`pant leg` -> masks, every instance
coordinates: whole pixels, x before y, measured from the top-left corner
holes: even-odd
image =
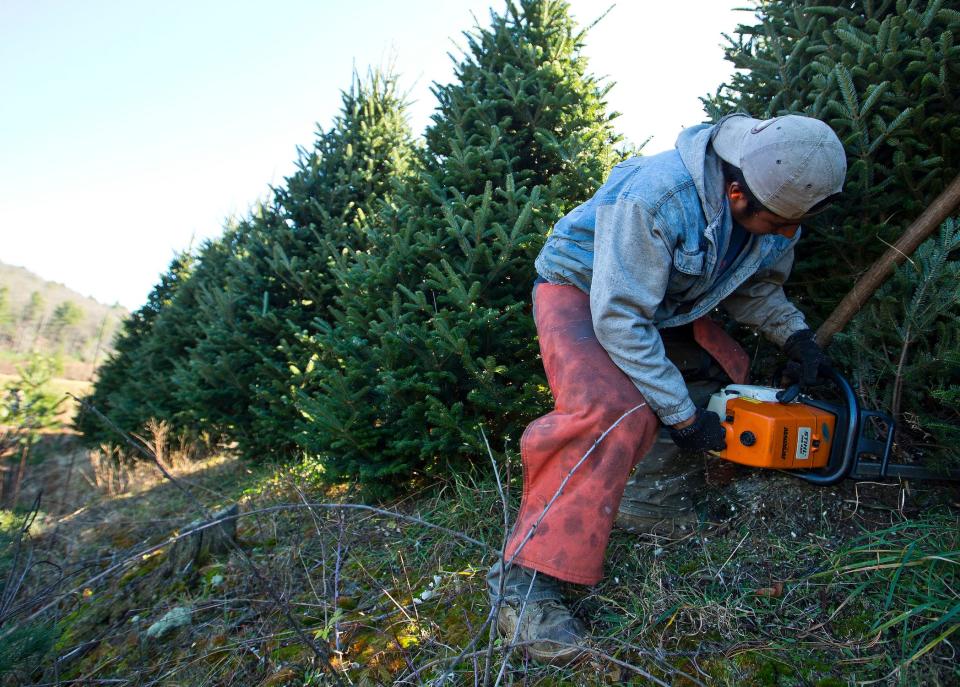
[[[507,544],[506,559],[566,581],[593,585],[601,579],[603,560],[611,529],[629,472],[654,441],[659,421],[631,381],[613,362],[594,335],[588,296],[573,286],[545,284],[537,286],[534,310],[544,368],[556,403],[553,411],[529,424],[520,441],[524,476],[523,494],[517,522]],[[600,436],[621,420],[601,441]],[[590,456],[574,469],[588,451]]]

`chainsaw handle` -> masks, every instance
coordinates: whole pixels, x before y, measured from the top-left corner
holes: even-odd
[[[855,462],[858,439],[859,435],[860,409],[858,401],[848,381],[831,366],[825,376],[831,380],[842,396],[845,416],[837,415],[837,430],[843,427],[845,431],[841,432],[842,440],[842,452],[838,460],[831,460],[827,467],[821,470],[805,472],[796,476],[814,485],[825,486],[834,484],[845,478],[850,472]]]

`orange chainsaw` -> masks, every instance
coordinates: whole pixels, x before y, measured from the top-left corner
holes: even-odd
[[[726,433],[726,449],[713,453],[723,459],[758,468],[789,470],[806,481],[820,485],[833,484],[845,478],[859,479],[892,477],[927,478],[935,476],[916,465],[890,462],[895,430],[893,418],[879,411],[861,409],[850,384],[836,371],[830,370],[826,377],[837,393],[837,402],[821,401],[802,394],[798,384],[785,389],[748,385],[728,385],[711,397],[707,409],[719,415]]]

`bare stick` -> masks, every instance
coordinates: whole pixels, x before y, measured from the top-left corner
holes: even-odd
[[[625,412],[599,436],[586,452],[569,471],[561,482],[556,491],[526,535],[509,560],[502,564],[502,573],[512,565],[513,561],[533,535],[536,529],[556,501],[562,494],[564,488],[569,480],[604,439],[614,429],[629,415],[647,404],[641,403]],[[458,656],[451,661],[447,673],[454,668],[473,648],[479,640],[482,632],[489,626],[499,609],[501,601],[497,600],[478,632]],[[501,552],[501,561],[506,553]]]
[[[503,658],[497,678],[493,687],[499,687],[504,675],[510,656],[517,645],[517,641],[520,633],[529,598],[534,586],[538,573],[535,569],[529,583],[527,591],[520,606],[516,627],[507,647],[507,650]]]
[[[643,677],[652,683],[664,687],[670,687],[670,685],[652,675],[647,671],[640,667],[614,657],[607,653],[592,647],[579,647],[585,653],[607,661]],[[398,680],[396,684],[408,684],[415,679],[419,679],[419,674],[443,663],[445,659],[437,659],[421,666],[413,673]],[[699,687],[706,687],[703,683],[684,673],[674,670],[688,679]],[[515,647],[522,647],[544,640],[527,640],[516,642]],[[485,649],[464,654],[462,658],[470,658],[484,653]],[[559,646],[576,646],[557,641],[553,643]]]
[[[960,174],[945,189],[907,229],[903,234],[871,267],[856,283],[817,331],[816,338],[819,344],[825,347],[837,332],[841,331],[893,271],[896,267],[903,263],[916,249],[960,204]]]
[[[343,546],[344,528],[344,517],[342,511],[338,513],[338,531],[335,563],[333,577],[333,606],[334,610],[333,623],[334,647],[337,652],[341,652],[340,643],[339,617],[335,611],[339,606],[339,598],[340,578],[343,561],[346,555],[346,550]]]
[[[491,462],[503,511],[503,536],[501,544],[500,559],[501,573],[498,580],[498,594],[494,607],[491,612],[494,616],[498,615],[502,603],[506,571],[505,551],[510,529],[508,500],[501,480],[496,462],[491,450],[485,433],[481,426],[480,431]],[[493,650],[496,633],[495,622],[489,626],[487,651],[484,661],[484,668],[482,684],[486,687],[489,685],[489,670],[492,660]]]
[[[151,553],[208,528],[217,527],[228,520],[290,510],[310,509],[343,510],[360,510],[413,523],[439,531],[490,551],[496,551],[485,543],[453,530],[407,515],[362,504],[338,503],[305,502],[282,504],[243,512],[204,522],[197,526],[174,535],[159,543],[130,553],[122,559],[77,585],[69,592],[62,593],[61,597],[75,593],[124,568],[128,563],[137,561],[143,556]],[[57,604],[60,600],[54,600],[32,613],[28,620],[33,619]],[[4,633],[0,632],[0,640],[4,638]]]
[[[645,402],[635,406],[624,413],[609,427],[600,435],[588,450],[569,471],[563,479],[554,494],[537,519],[530,527],[528,531],[507,563],[512,563],[532,537],[552,506],[562,494],[565,486],[575,473],[605,438],[612,431],[627,417],[636,411],[646,406]]]

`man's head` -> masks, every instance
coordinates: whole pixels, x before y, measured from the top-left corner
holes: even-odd
[[[845,152],[838,138],[829,126],[817,119],[795,115],[790,115],[759,121],[741,113],[722,118],[714,130],[712,141],[713,149],[724,163],[725,187],[734,218],[754,233],[776,233],[792,236],[801,221],[825,208],[841,191],[846,172]]]

